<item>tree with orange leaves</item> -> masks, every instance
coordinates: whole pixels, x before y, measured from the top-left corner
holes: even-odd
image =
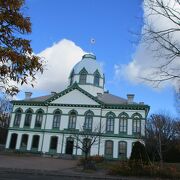
[[[42,73],[43,71],[42,59],[34,54],[30,44],[30,40],[24,39],[23,36],[24,35],[31,33],[31,23],[29,17],[24,17],[22,13],[22,8],[24,4],[24,0],[0,0],[0,88],[1,92],[6,92],[7,94],[14,95],[19,92],[18,84],[24,84],[24,83],[33,85],[33,81],[35,80],[35,76],[38,72]]]

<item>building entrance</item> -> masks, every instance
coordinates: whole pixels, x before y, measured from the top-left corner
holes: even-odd
[[[66,154],[68,154],[72,155],[73,153],[74,140],[72,138],[68,138],[66,142]]]

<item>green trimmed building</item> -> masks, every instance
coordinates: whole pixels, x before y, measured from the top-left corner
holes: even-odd
[[[67,155],[80,156],[83,154],[82,150],[77,146],[84,146],[78,141],[77,134],[79,138],[82,133],[98,134],[97,143],[93,144],[90,151],[90,155],[101,155],[107,158],[117,159],[128,158],[131,153],[133,143],[138,140],[143,142],[143,138],[145,135],[145,128],[146,120],[150,107],[142,102],[138,103],[134,103],[134,94],[127,94],[127,99],[116,96],[104,91],[105,78],[103,72],[94,55],[90,54],[85,54],[80,62],[75,65],[70,74],[69,79],[69,84],[67,88],[61,92],[52,92],[50,95],[33,98],[31,97],[32,93],[27,92],[24,100],[13,101],[13,110],[10,123],[6,145],[6,149],[10,149],[15,151],[19,151],[54,155],[59,156]]]

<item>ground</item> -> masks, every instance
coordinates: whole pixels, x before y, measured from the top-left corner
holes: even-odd
[[[6,153],[0,155],[0,180],[25,180],[23,179],[30,180],[74,180],[78,179],[85,180],[92,180],[90,179],[97,180],[104,179],[109,180],[107,179],[114,180],[139,180],[139,178],[127,177],[111,176],[107,175],[107,172],[103,169],[96,171],[91,171],[83,172],[81,167],[77,166],[78,162],[77,160],[67,160],[56,158],[48,157],[36,156],[20,154]],[[141,178],[141,180],[146,179],[144,180],[148,180],[148,178]],[[111,162],[107,164],[111,165]]]

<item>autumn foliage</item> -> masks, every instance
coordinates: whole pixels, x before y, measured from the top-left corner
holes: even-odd
[[[29,17],[24,17],[22,12],[22,8],[24,4],[24,0],[0,0],[0,76],[0,90],[9,94],[12,95],[16,94],[19,90],[16,84],[24,84],[24,83],[33,85],[33,80],[35,80],[35,75],[39,72],[43,73],[43,68],[42,61],[39,57],[34,55],[30,44],[30,40],[24,39],[24,35],[31,33],[31,23]]]

